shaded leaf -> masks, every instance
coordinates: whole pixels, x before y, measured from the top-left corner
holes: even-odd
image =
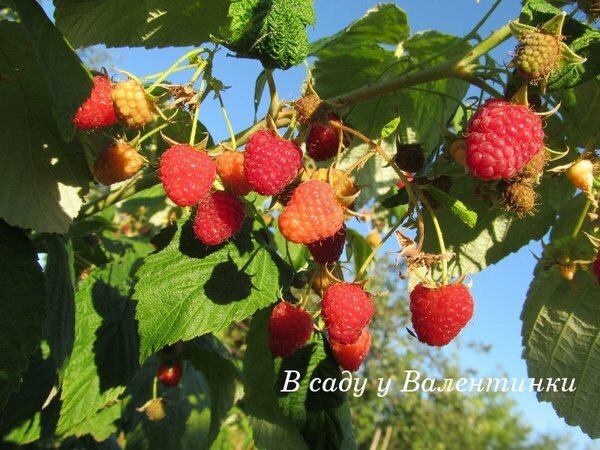
[[[211,335],[205,335],[186,344],[182,353],[182,357],[190,361],[193,366],[202,373],[208,384],[210,392],[210,433],[208,439],[211,444],[217,436],[223,420],[233,406],[236,392],[236,381],[241,380],[241,373],[229,352],[218,339]]]
[[[63,236],[49,233],[45,238],[48,253],[45,272],[48,303],[48,317],[45,328],[45,335],[51,350],[51,354],[57,368],[62,368],[63,363],[68,359],[73,348],[75,320],[75,273],[73,248],[71,242],[67,242]]]
[[[160,47],[197,45],[203,42],[209,42],[211,34],[217,36],[220,27],[226,23],[230,0],[225,0],[216,2],[205,0],[141,0],[136,2],[134,8],[129,0],[54,0],[55,10],[54,16],[57,26],[72,44],[79,47],[101,44],[111,47],[122,47],[126,46],[151,48]]]
[[[552,390],[537,393],[539,400],[551,402],[558,415],[564,418],[568,425],[578,426],[592,438],[600,437],[600,424],[597,419],[600,415],[600,380],[597,375],[600,368],[600,287],[591,272],[580,270],[571,282],[564,279],[555,266],[547,270],[540,266],[536,269],[536,276],[530,287],[521,317],[523,322],[522,334],[524,351],[523,356],[527,363],[529,377],[546,380],[542,386],[547,387],[547,379],[567,378],[566,388],[574,380],[576,388],[575,392],[561,392],[562,382],[557,383],[557,393]]]
[[[322,381],[314,386],[321,387],[326,380],[334,380],[336,387],[343,378],[339,368],[331,355],[326,352],[324,340],[322,334],[315,334],[308,344],[289,357],[276,360],[275,370],[278,377],[275,389],[277,393],[279,404],[287,417],[294,421],[302,433],[307,443],[311,449],[350,449],[357,448],[348,401],[346,393],[340,391],[326,392],[322,390],[310,391],[309,384],[314,378]],[[298,390],[290,393],[282,392],[288,369],[298,371],[300,375]]]
[[[42,270],[38,263],[37,255],[28,238],[21,230],[8,226],[4,221],[0,220],[0,286],[0,311],[0,356],[0,410],[2,410],[9,395],[17,389],[21,380],[21,376],[27,367],[29,357],[39,345],[46,311],[46,294]]]
[[[227,327],[231,322],[245,319],[256,311],[276,301],[279,290],[290,283],[290,271],[279,257],[263,244],[266,238],[261,230],[253,230],[249,220],[235,238],[220,246],[206,247],[195,237],[191,221],[181,222],[166,232],[171,236],[169,244],[161,251],[148,257],[138,273],[139,280],[136,286],[134,298],[138,301],[136,317],[139,322],[139,330],[141,338],[141,361],[145,360],[153,352],[181,340],[186,340]]]
[[[21,21],[26,27],[36,52],[39,63],[50,84],[53,98],[53,111],[63,138],[66,142],[71,140],[75,134],[75,127],[72,120],[77,110],[89,96],[93,85],[91,75],[84,66],[80,59],[46,15],[40,4],[35,0],[19,0],[16,5]]]
[[[75,343],[70,360],[64,370],[61,398],[63,402],[57,433],[64,434],[68,432],[111,402],[117,399],[139,367],[138,338],[134,316],[134,304],[130,298],[133,282],[133,273],[144,253],[128,251],[125,255],[95,270],[82,282],[76,295]],[[146,244],[146,252],[150,251],[150,246]]]
[[[2,21],[0,26],[0,102],[5,106],[0,115],[0,216],[10,224],[43,232],[66,233],[72,220],[77,214],[82,203],[80,195],[86,189],[91,178],[83,152],[77,143],[64,144],[52,114],[52,101],[49,87],[42,67],[38,64],[36,55],[23,24]]]
[[[244,410],[250,417],[250,421],[256,446],[261,449],[276,449],[283,448],[287,450],[308,449],[307,445],[293,422],[285,417],[278,403],[275,390],[276,378],[274,371],[274,363],[268,348],[267,324],[271,308],[259,312],[254,315],[247,338],[247,348],[243,373],[245,397]]]

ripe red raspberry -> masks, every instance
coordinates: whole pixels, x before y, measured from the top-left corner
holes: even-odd
[[[306,142],[306,148],[309,156],[316,161],[325,161],[337,155],[338,151],[340,135],[341,131],[330,126],[315,122],[311,126]],[[349,140],[342,134],[343,146],[347,146],[349,144]],[[341,122],[334,116],[330,119],[339,123]]]
[[[206,245],[217,245],[228,239],[240,230],[245,217],[245,209],[243,204],[239,198],[228,192],[222,191],[216,191],[204,197],[199,201],[194,224],[194,231],[197,237]]]
[[[105,148],[98,158],[94,161],[93,172],[94,176],[97,181],[105,185],[109,185],[126,180],[138,172],[142,167],[144,160],[138,153],[138,152],[127,143],[123,141],[118,141],[113,144]]]
[[[93,80],[94,85],[89,98],[78,110],[73,120],[76,127],[80,129],[91,129],[110,126],[116,124],[118,119],[111,96],[113,88],[112,83],[109,78],[102,76],[96,76]]]
[[[592,266],[592,269],[595,275],[599,285],[600,283],[600,250],[597,254]]]
[[[270,317],[268,325],[269,341],[269,348],[273,356],[278,357],[285,357],[293,353],[305,345],[311,338],[313,331],[313,320],[309,313],[299,307],[294,306],[285,301],[278,304],[273,310]]]
[[[338,261],[343,251],[347,233],[344,225],[343,227],[331,237],[308,244],[307,247],[313,258],[317,263],[325,265]]]
[[[183,367],[180,361],[175,361],[171,363],[163,363],[158,367],[156,376],[158,380],[166,387],[173,387],[178,385],[182,377],[183,373]]]
[[[238,196],[245,196],[252,190],[246,179],[244,168],[244,152],[230,151],[225,151],[216,157],[215,163],[217,172],[225,187]]]
[[[365,328],[361,333],[357,341],[351,344],[343,344],[331,339],[330,342],[330,346],[334,357],[339,366],[346,370],[354,372],[358,369],[368,354],[370,349],[371,341],[371,336],[369,331]]]
[[[161,157],[159,169],[159,176],[168,197],[176,204],[180,206],[191,206],[197,203],[201,198],[207,194],[216,178],[216,170],[214,162],[206,152],[198,151],[186,144],[178,144],[167,150]]]
[[[412,324],[419,340],[431,346],[443,346],[452,341],[471,319],[473,315],[474,303],[469,289],[464,284],[452,284],[439,287],[428,287],[420,283],[413,290],[410,295],[410,308],[412,315]]]
[[[369,324],[374,313],[374,307],[370,295],[359,286],[351,283],[339,283],[330,287],[325,291],[321,305],[322,309],[322,316],[326,326],[330,339],[338,342],[342,344],[351,344],[357,341],[360,336],[363,329]]]
[[[337,200],[333,189],[327,182],[312,180],[300,184],[293,192],[291,199],[281,214],[279,220],[279,228],[283,236],[288,240],[295,243],[308,244],[331,237],[343,226],[343,209]]]
[[[146,93],[142,85],[134,79],[128,80],[117,83],[111,95],[117,113],[121,121],[126,125],[131,128],[141,127],[150,122],[154,119],[155,108],[153,103]]]
[[[283,139],[266,130],[261,130],[254,133],[249,139],[246,148],[244,166],[247,181],[254,191],[262,195],[275,195],[281,192],[287,185],[291,183],[298,174],[302,166],[302,151],[295,143]]]
[[[467,151],[467,163],[474,176],[486,180],[511,178],[518,172],[538,153],[544,148],[543,140],[544,136],[541,119],[525,106],[512,104],[504,100],[498,99],[492,99],[479,108],[472,118],[468,126],[466,139]]]

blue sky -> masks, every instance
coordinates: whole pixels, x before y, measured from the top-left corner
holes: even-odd
[[[473,294],[476,301],[476,311],[473,321],[462,334],[463,342],[472,341],[492,344],[492,351],[487,355],[477,354],[469,350],[462,351],[461,358],[465,366],[479,369],[483,376],[527,377],[525,362],[521,358],[521,323],[519,317],[535,262],[532,252],[540,254],[540,244],[535,244],[507,258],[498,264],[473,277]],[[484,0],[477,4],[475,0],[407,0],[394,2],[406,11],[413,32],[433,29],[462,36],[483,16],[493,2]],[[232,88],[224,93],[224,100],[235,130],[240,130],[252,123],[254,82],[261,69],[258,62],[225,57],[222,51],[215,65],[215,75]],[[378,2],[370,0],[316,0],[317,24],[309,30],[311,40],[333,34],[361,16]],[[558,418],[549,403],[539,404],[533,392],[513,394],[526,421],[538,432],[570,433],[582,449],[592,441],[579,430],[568,426]],[[144,50],[140,49],[110,49],[114,65],[141,76],[163,70],[185,52],[181,49]],[[281,100],[292,100],[298,96],[305,73],[304,67],[276,72],[276,80]],[[227,130],[216,102],[207,102],[201,112],[201,119],[212,133],[217,141],[227,137]],[[504,0],[480,33],[484,36],[509,20],[518,16],[520,5],[519,0]],[[492,52],[497,61],[508,63],[515,44],[512,40]],[[396,250],[393,243],[385,247],[388,252]],[[597,444],[590,448],[600,448]]]

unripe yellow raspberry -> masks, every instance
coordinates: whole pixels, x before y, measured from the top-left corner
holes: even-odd
[[[154,120],[155,110],[154,104],[144,90],[143,86],[135,80],[131,79],[126,81],[122,81],[116,84],[111,96],[116,110],[120,120],[126,125],[131,128],[141,127]]]

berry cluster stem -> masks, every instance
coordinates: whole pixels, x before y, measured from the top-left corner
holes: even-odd
[[[232,148],[235,149],[237,148],[236,137],[226,109],[221,95],[219,91],[215,91],[215,95],[219,102],[230,136],[230,141],[232,144]]]
[[[198,98],[196,103],[194,106],[194,112],[192,122],[192,128],[190,134],[189,142],[190,146],[194,145],[196,135],[200,109],[201,105],[201,99],[203,92],[205,88],[205,82],[203,79],[200,89],[198,93]]]
[[[355,136],[365,142],[383,158],[393,169],[396,172],[400,179],[404,184],[411,203],[417,211],[419,219],[419,222],[422,222],[422,217],[412,184],[408,180],[403,171],[398,167],[390,156],[385,152],[381,146],[374,141],[358,131],[351,128],[336,121],[330,121],[330,126],[349,133]]]
[[[198,54],[206,50],[203,48],[199,48],[190,51],[181,57],[168,69],[164,72],[162,74],[146,91],[149,94],[169,76],[177,70],[181,63]]]
[[[575,227],[571,236],[571,239],[574,240],[577,236],[579,233],[584,222],[590,207],[592,203],[591,200],[587,199],[581,212]]]
[[[140,144],[144,141],[148,139],[165,128],[170,124],[166,122],[153,129],[135,141],[136,144]]]
[[[371,252],[367,257],[359,269],[355,277],[355,282],[359,282],[363,276],[367,269],[369,265],[379,251],[387,241],[395,232],[401,225],[404,221],[408,214],[409,213],[405,213],[404,216],[399,219],[386,234],[378,245],[373,248]]]

